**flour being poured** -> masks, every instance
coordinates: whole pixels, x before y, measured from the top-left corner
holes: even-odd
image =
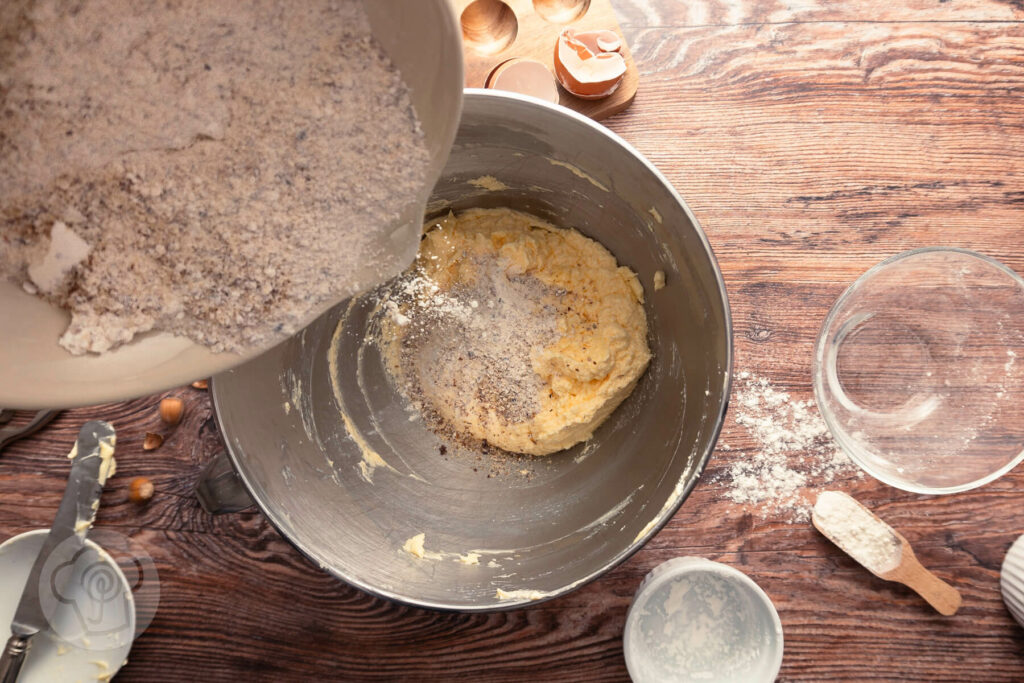
[[[0,134],[0,275],[71,312],[71,323],[59,341],[71,353],[105,352],[149,330],[167,330],[219,351],[240,351],[285,337],[327,304],[400,272],[416,247],[411,240],[403,254],[390,241],[399,215],[421,189],[429,157],[405,84],[372,35],[363,5],[358,0],[256,1],[195,0],[167,3],[152,0],[6,0],[0,3],[0,99],[5,115]]]

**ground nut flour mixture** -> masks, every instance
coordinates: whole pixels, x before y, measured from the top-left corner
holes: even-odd
[[[631,392],[650,361],[642,288],[634,271],[620,265],[606,248],[574,230],[558,228],[527,214],[506,209],[474,209],[429,223],[415,265],[385,291],[382,306],[381,342],[387,367],[398,389],[423,413],[428,425],[444,437],[466,440],[514,453],[545,456],[585,440]]]
[[[361,286],[351,280],[372,264],[388,274],[401,270],[380,235],[421,187],[429,156],[401,76],[371,37],[362,4],[355,0],[156,1],[122,0],[3,0],[0,11],[0,274],[70,311],[72,320],[60,343],[72,353],[103,352],[153,328],[171,331],[218,350],[238,351],[292,333],[308,314]]]

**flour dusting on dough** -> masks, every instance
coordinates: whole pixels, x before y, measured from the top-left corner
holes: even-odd
[[[619,265],[607,249],[575,230],[557,228],[534,216],[506,209],[474,209],[429,223],[415,265],[384,294],[380,339],[386,367],[410,403],[421,406],[426,421],[444,436],[448,432],[514,453],[546,455],[585,441],[633,390],[650,359],[642,287],[633,270]]]

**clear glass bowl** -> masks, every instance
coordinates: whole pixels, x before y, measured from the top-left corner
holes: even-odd
[[[813,370],[814,392],[821,412],[837,442],[855,462],[875,478],[900,489],[927,494],[953,493],[974,488],[996,479],[1024,459],[1024,279],[993,259],[966,250],[949,248],[924,248],[896,255],[871,268],[839,297],[826,319],[817,342]]]

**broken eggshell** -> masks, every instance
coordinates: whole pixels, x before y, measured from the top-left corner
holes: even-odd
[[[561,32],[556,43],[554,57],[555,74],[560,84],[572,94],[582,99],[601,99],[614,93],[624,77],[627,67],[624,59],[618,51],[621,47],[621,39],[612,31],[599,31],[579,32],[569,28]]]
[[[597,31],[575,32],[574,37],[579,41],[585,44],[593,53],[598,54],[602,52],[619,52],[621,47],[621,39],[614,31],[608,30],[595,30]]]

